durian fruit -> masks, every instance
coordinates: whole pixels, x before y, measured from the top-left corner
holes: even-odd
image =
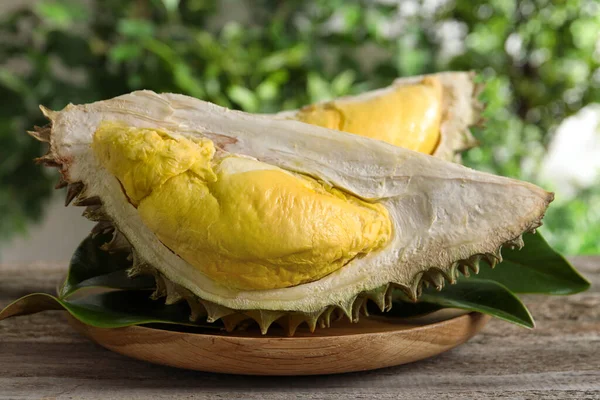
[[[356,134],[384,141],[397,146],[451,160],[459,161],[461,152],[477,145],[476,139],[472,136],[469,127],[480,123],[483,106],[478,99],[483,85],[475,82],[475,74],[471,72],[445,72],[435,74],[396,79],[389,87],[306,106],[298,110],[279,113],[276,117],[293,119],[327,128]]]
[[[538,227],[553,195],[532,184],[468,169],[460,165],[372,139],[291,120],[234,111],[182,95],[138,91],[109,100],[83,105],[70,105],[58,112],[41,108],[51,124],[29,133],[50,145],[48,153],[37,161],[60,169],[61,177],[58,187],[68,186],[67,201],[86,207],[85,216],[99,223],[96,232],[114,231],[114,239],[103,247],[108,251],[129,251],[132,259],[131,274],[153,274],[158,284],[154,297],[165,297],[168,303],[188,301],[192,319],[222,320],[228,330],[254,319],[265,334],[274,321],[292,333],[304,322],[312,330],[344,315],[355,322],[371,300],[383,310],[391,308],[391,291],[396,288],[416,300],[424,283],[441,289],[445,281],[454,282],[458,272],[477,271],[480,258],[493,265],[501,259],[500,246],[522,246],[521,235]]]

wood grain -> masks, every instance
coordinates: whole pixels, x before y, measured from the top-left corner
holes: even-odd
[[[252,331],[235,334],[197,334],[162,330],[143,327],[130,327],[118,329],[104,329],[88,326],[69,316],[69,323],[81,333],[107,349],[138,359],[169,366],[201,371],[251,375],[290,376],[331,374],[363,371],[409,363],[439,354],[465,342],[482,329],[490,318],[477,312],[425,325],[408,324],[401,321],[392,322],[388,319],[362,318],[359,323],[353,324],[346,321],[338,321],[330,328],[296,337],[268,336]]]
[[[592,283],[592,289],[586,293],[565,297],[527,296],[525,300],[537,322],[537,328],[531,331],[493,319],[481,332],[464,345],[435,357],[411,364],[372,371],[335,375],[292,377],[235,376],[189,371],[155,365],[131,359],[106,350],[74,332],[60,312],[49,312],[0,322],[0,399],[170,399],[175,398],[198,399],[276,399],[286,398],[307,399],[351,399],[356,398],[409,399],[424,397],[439,399],[505,398],[518,399],[600,399],[600,267],[600,257],[579,257],[571,260]],[[35,291],[52,291],[67,266],[22,265],[14,266],[0,265],[0,307],[22,295]]]

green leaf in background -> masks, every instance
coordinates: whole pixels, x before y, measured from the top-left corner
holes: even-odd
[[[256,112],[258,109],[258,100],[256,94],[252,91],[244,87],[238,85],[234,85],[229,87],[227,91],[228,96],[235,102],[240,105],[243,110],[249,112]]]
[[[86,20],[89,16],[89,13],[85,6],[78,4],[79,2],[72,1],[68,2],[64,1],[47,1],[40,1],[35,4],[34,11],[45,23],[59,29],[67,29],[71,27],[73,23]]]
[[[128,289],[132,290],[147,289],[153,289],[155,285],[154,277],[148,276],[129,277],[126,270],[131,264],[127,259],[127,253],[111,253],[101,250],[100,246],[110,240],[112,234],[102,234],[94,237],[89,236],[81,242],[72,256],[67,277],[65,281],[59,290],[59,297],[63,299],[71,295],[80,289],[87,287],[101,287],[115,289]]]
[[[494,281],[475,278],[458,281],[455,285],[447,285],[440,291],[430,288],[425,289],[417,303],[426,303],[444,308],[455,308],[487,314],[524,327],[531,328],[535,326],[533,319],[527,308],[514,293],[500,283]],[[397,307],[403,307],[409,300],[398,290],[394,295],[404,302]]]
[[[213,330],[219,330],[223,328],[218,324],[198,323],[189,322],[189,309],[186,303],[180,303],[173,305],[166,305],[162,302],[150,300],[148,291],[113,291],[94,295],[90,295],[76,300],[60,299],[51,295],[43,293],[35,293],[21,298],[10,304],[0,312],[0,321],[12,317],[31,314],[47,310],[59,310],[63,309],[70,313],[73,317],[88,325],[101,328],[117,328],[129,326],[154,323],[173,324],[200,327]]]
[[[503,249],[503,262],[493,269],[489,268],[482,268],[476,278],[496,281],[516,293],[530,293],[560,295],[567,295],[585,291],[590,287],[590,283],[577,272],[564,257],[550,247],[541,234],[527,234],[523,236],[525,246],[520,250]],[[462,280],[471,278],[461,278]]]

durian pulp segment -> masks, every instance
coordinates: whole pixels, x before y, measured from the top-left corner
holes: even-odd
[[[368,253],[383,246],[391,237],[391,222],[385,207],[380,204],[371,204],[333,188],[327,187],[310,178],[249,158],[230,156],[215,158],[214,143],[207,138],[189,139],[157,129],[132,128],[122,124],[103,122],[94,134],[92,148],[99,162],[120,181],[131,203],[136,206],[142,220],[163,243],[183,259],[221,285],[237,289],[253,290],[283,288],[317,280],[339,269],[354,258]]]
[[[432,155],[440,139],[440,127],[442,115],[442,84],[436,76],[424,77],[420,82],[409,85],[400,85],[374,92],[367,96],[362,96],[343,98],[304,107],[297,112],[293,118],[303,122],[327,128],[351,133],[384,141],[397,146]]]

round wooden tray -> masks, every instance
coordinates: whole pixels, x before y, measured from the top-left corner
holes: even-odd
[[[439,354],[463,343],[480,331],[489,320],[488,316],[476,313],[450,315],[438,312],[422,318],[395,321],[391,318],[361,318],[360,323],[336,322],[330,328],[317,330],[314,334],[300,329],[293,338],[273,335],[262,336],[258,331],[213,334],[191,333],[137,326],[113,329],[96,328],[84,324],[69,316],[69,323],[82,334],[109,350],[134,358],[158,364],[201,371],[250,375],[306,375],[329,374],[369,370],[409,363]]]

